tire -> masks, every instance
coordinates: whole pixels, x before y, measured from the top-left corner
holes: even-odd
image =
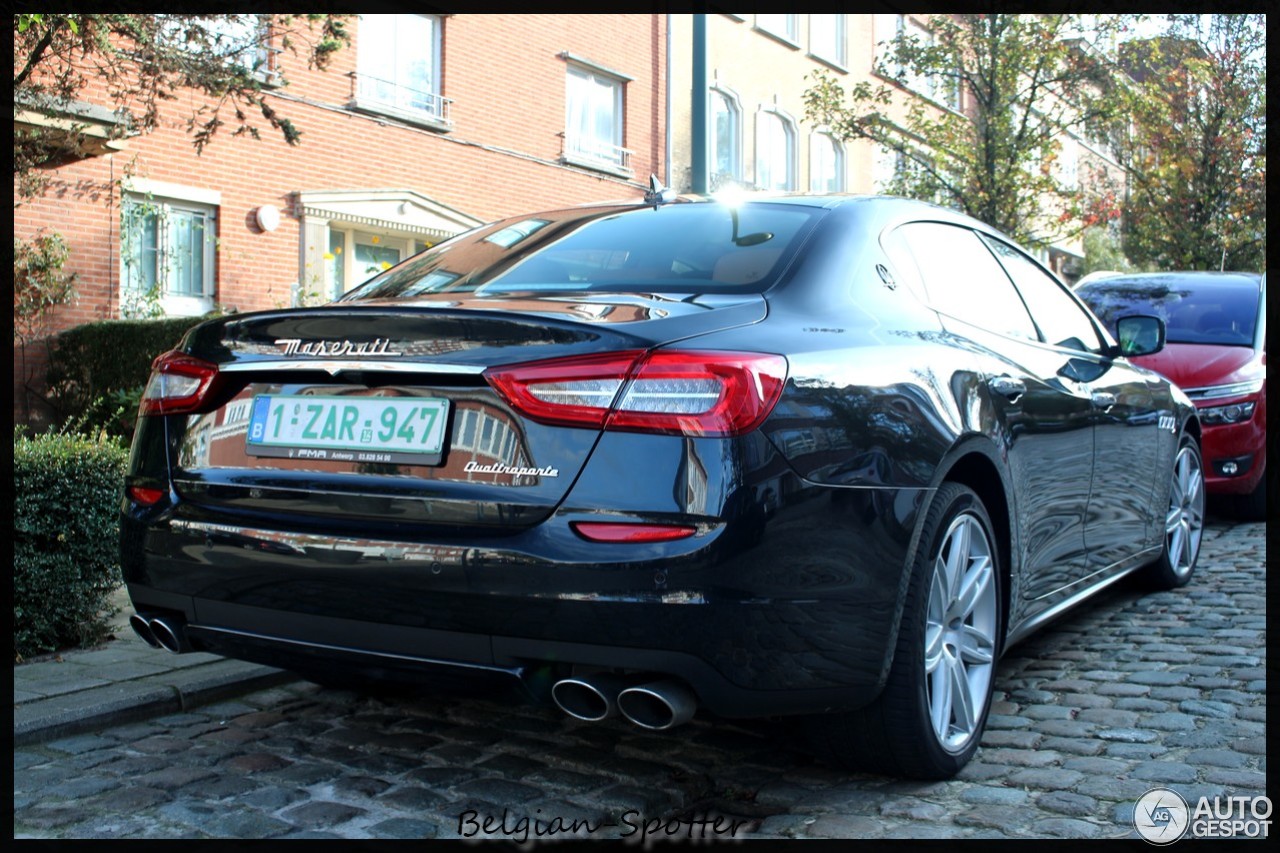
[[[988,513],[976,493],[961,484],[944,483],[935,495],[927,515],[904,606],[891,670],[883,691],[871,705],[855,711],[810,718],[810,742],[819,753],[844,768],[918,779],[947,779],[959,772],[977,751],[990,708],[995,669],[1002,642],[1001,576],[999,550]]]
[[[1164,543],[1160,557],[1145,568],[1145,578],[1151,587],[1162,590],[1170,590],[1184,586],[1190,581],[1198,558],[1204,525],[1206,495],[1201,454],[1198,442],[1189,434],[1183,434],[1170,471],[1171,482],[1168,507],[1166,511]]]

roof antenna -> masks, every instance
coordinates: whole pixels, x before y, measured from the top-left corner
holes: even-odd
[[[644,203],[653,205],[655,211],[662,204],[670,203],[676,199],[676,194],[674,190],[664,186],[655,174],[651,174],[649,182],[649,189],[645,192],[644,199]]]

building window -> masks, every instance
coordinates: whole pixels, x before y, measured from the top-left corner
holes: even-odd
[[[846,65],[846,16],[839,14],[810,14],[809,19],[810,36],[809,49],[811,54],[828,62],[842,67]]]
[[[794,43],[798,40],[797,14],[756,14],[756,26],[760,29]]]
[[[629,166],[630,151],[623,148],[623,81],[589,68],[569,64],[567,69],[565,155],[568,161],[581,165],[613,171],[626,170]]]
[[[824,132],[817,132],[810,136],[810,191],[817,193],[841,192],[844,188],[844,154],[840,144],[831,134]]]
[[[795,136],[794,125],[780,113],[769,111],[760,111],[757,120],[756,162],[756,184],[760,189],[795,190]]]
[[[438,15],[360,15],[357,69],[356,106],[409,119],[425,119],[428,125],[448,122],[448,100],[441,95],[441,24]]]
[[[124,200],[122,215],[122,289],[121,312],[123,316],[141,316],[161,314],[198,316],[213,308],[216,237],[216,208],[211,205],[177,199],[128,194]]]
[[[336,298],[372,277],[397,264],[416,252],[426,248],[426,244],[404,235],[396,235],[385,232],[378,233],[341,226],[333,222],[329,229],[329,250],[325,256],[328,269],[330,298]]]
[[[1067,189],[1073,191],[1079,189],[1079,144],[1076,139],[1069,136],[1063,136],[1060,140],[1060,148],[1058,161],[1059,181]]]
[[[229,66],[266,74],[268,63],[267,41],[269,32],[266,17],[254,14],[207,16],[196,20],[188,16],[158,15],[158,37],[168,46],[206,57],[219,57]]]
[[[959,80],[955,77],[932,74],[921,74],[915,69],[898,61],[892,42],[900,36],[914,40],[919,47],[932,47],[936,45],[936,39],[932,32],[909,15],[876,15],[874,24],[877,43],[877,68],[883,73],[898,79],[909,89],[950,109],[956,110],[960,108],[960,91]]]
[[[713,88],[710,93],[711,107],[711,160],[713,171],[712,186],[716,187],[729,182],[741,181],[741,111],[735,98],[727,92]]]

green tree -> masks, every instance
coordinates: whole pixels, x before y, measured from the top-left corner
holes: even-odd
[[[845,139],[868,139],[896,154],[900,164],[893,182],[881,190],[952,206],[1027,243],[1039,245],[1109,216],[1054,167],[1064,134],[1095,126],[1111,114],[1115,104],[1105,96],[1114,71],[1093,45],[1105,42],[1126,23],[1120,16],[969,14],[934,16],[929,22],[929,39],[903,30],[888,44],[875,69],[884,82],[861,82],[846,92],[834,75],[820,71],[810,77],[814,84],[806,93],[806,118]],[[899,85],[925,96],[903,98]]]
[[[190,109],[184,120],[199,152],[231,118],[233,135],[245,133],[258,138],[260,122],[281,133],[290,144],[297,144],[302,134],[289,118],[278,112],[268,92],[286,82],[267,62],[272,51],[298,52],[301,45],[310,66],[323,68],[348,39],[344,15],[79,15],[19,14],[14,16],[14,162],[17,203],[41,193],[47,184],[42,170],[82,155],[91,139],[84,100],[93,100],[114,136],[149,132],[157,127],[163,110]],[[179,90],[192,90],[207,96],[188,109],[178,97]],[[48,121],[18,121],[19,113],[43,115]]]
[[[1120,139],[1119,154],[1129,176],[1124,222],[1125,252],[1133,262],[1165,269],[1227,269],[1258,270],[1265,268],[1266,168],[1266,31],[1264,15],[1171,16],[1169,32],[1160,37],[1126,44],[1121,52],[1121,62],[1134,79],[1134,85],[1121,91],[1129,132]]]

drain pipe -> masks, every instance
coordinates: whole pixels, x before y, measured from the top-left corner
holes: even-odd
[[[707,114],[708,110],[707,61],[707,14],[693,14],[691,118],[691,148],[692,194],[706,195],[709,191],[708,162],[708,137]]]

